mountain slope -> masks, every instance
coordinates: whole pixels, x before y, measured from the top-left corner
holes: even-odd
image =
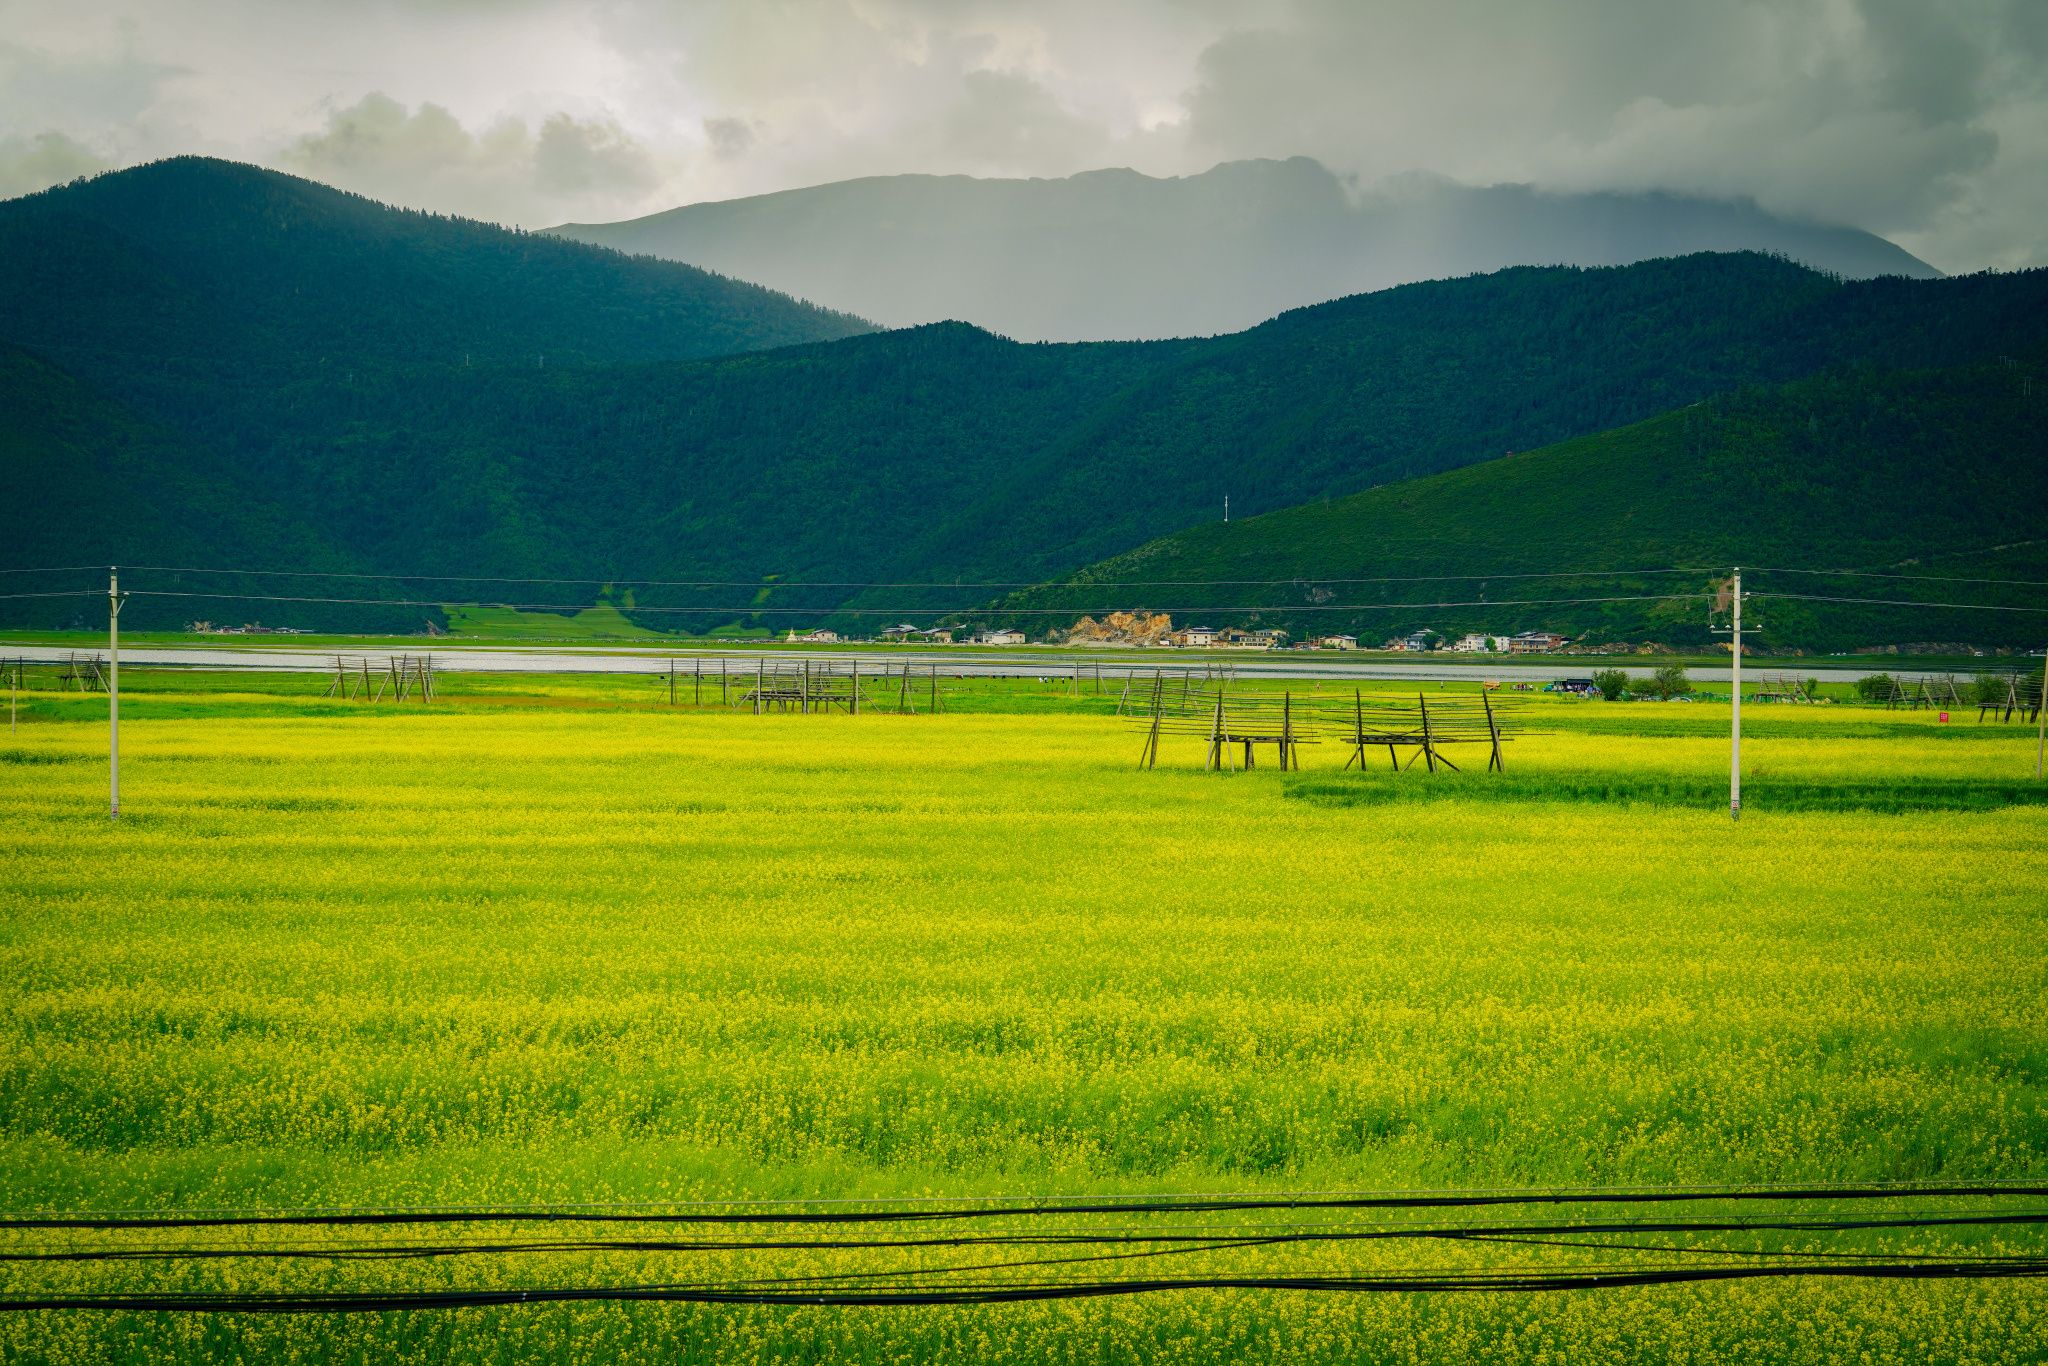
[[[154,563],[209,565],[224,550],[268,563],[343,571],[357,566],[325,540],[315,523],[247,486],[204,445],[190,442],[101,395],[46,361],[0,342],[0,468],[7,471],[6,560],[15,568],[116,564],[145,548]],[[9,592],[44,593],[96,584],[101,597],[33,599],[14,604],[8,620],[38,625],[103,624],[105,573],[95,570],[47,575],[8,575]],[[362,613],[343,607],[331,619],[338,623],[417,628],[422,614]],[[135,614],[158,622],[219,615],[205,602],[154,605]]]
[[[1862,231],[1786,221],[1746,204],[1657,195],[1545,194],[1520,186],[1473,188],[1418,177],[1357,197],[1319,162],[1298,159],[1226,163],[1195,177],[1157,179],[1126,170],[1103,170],[1050,181],[916,175],[869,178],[723,202],[696,204],[617,224],[571,224],[549,230],[558,236],[691,263],[764,283],[898,326],[958,318],[1022,340],[1080,340],[1210,335],[1248,328],[1287,309],[1401,284],[1534,264],[1605,266],[1706,251],[1765,250],[1850,279],[1892,274],[1924,278],[1938,273],[1895,245]]]
[[[915,562],[943,564],[980,579],[1016,579],[1018,568],[1086,563],[1175,527],[1219,519],[1226,494],[1240,516],[1372,487],[1623,425],[1742,385],[1781,382],[1850,362],[1923,369],[2024,352],[2048,335],[2048,272],[1921,282],[1890,279],[1842,284],[1769,257],[1699,256],[1602,270],[1520,268],[1485,277],[1410,286],[1297,311],[1244,334],[1181,345],[1169,364],[1074,424],[1067,436],[1009,470],[965,516],[929,526],[914,543]]]
[[[235,163],[189,157],[152,164],[0,203],[0,335],[91,376],[115,374],[136,361],[187,368],[208,379],[322,366],[592,362],[691,358],[841,337],[871,330],[860,320],[811,307],[769,290],[672,263],[650,261],[468,221],[394,209],[308,181]]]
[[[1933,601],[1951,598],[2039,606],[2028,589],[1975,584],[1958,593],[1936,584],[1772,573],[1770,568],[1865,568],[1897,573],[2040,580],[2048,570],[2039,512],[2048,502],[2048,428],[2040,409],[2048,388],[2048,348],[2028,360],[1930,372],[1861,367],[1707,400],[1641,423],[1443,474],[1231,523],[1192,528],[1092,566],[1060,585],[1014,595],[999,606],[1014,609],[1199,606],[1216,625],[1251,620],[1304,635],[1351,632],[1368,641],[1427,626],[1447,632],[1552,629],[1597,640],[1644,640],[1700,645],[1709,641],[1704,601],[1578,603],[1342,610],[1342,604],[1603,597],[1700,591],[1708,574],[1637,576],[1626,571],[1669,566],[1763,566],[1747,575],[1753,591]],[[1829,650],[1937,639],[2038,647],[2042,619],[2021,614],[1763,601],[1764,641]],[[1211,589],[1092,587],[1164,580],[1266,581]],[[1496,576],[1420,584],[1401,580],[1478,572]],[[1040,628],[1061,618],[1035,610],[1012,617]],[[1514,577],[1581,570],[1614,572],[1572,579]]]
[[[470,364],[379,358],[374,328],[340,319],[357,352],[347,365],[105,351],[66,364],[85,392],[205,455],[209,479],[288,519],[304,541],[363,571],[464,576],[455,583],[374,586],[337,595],[587,603],[612,578],[707,581],[719,588],[640,587],[633,608],[644,625],[695,628],[977,608],[990,594],[964,581],[1037,582],[1218,515],[1225,492],[1241,515],[1346,493],[1632,422],[1746,384],[1775,383],[1850,363],[1926,369],[2026,352],[2048,320],[2048,273],[1844,284],[1772,257],[1695,256],[1607,270],[1529,269],[1408,287],[1298,311],[1242,335],[1172,342],[1024,345],[957,323],[709,359]],[[160,546],[185,499],[170,453],[129,477],[149,515],[123,520],[123,547],[88,555],[128,563],[194,563]],[[300,570],[301,554],[224,525],[202,563]],[[262,618],[280,624],[333,625],[340,604],[192,609],[162,599],[132,611]],[[35,509],[0,499],[0,554],[16,565]],[[247,591],[270,580],[183,580],[191,591]],[[576,579],[537,596],[487,579]],[[67,526],[49,552],[98,535]],[[159,327],[156,344],[180,345],[188,332]],[[109,273],[151,264],[139,250]],[[58,447],[23,459],[65,459]]]

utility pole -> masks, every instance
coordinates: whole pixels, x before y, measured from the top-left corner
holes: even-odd
[[[2044,756],[2048,756],[2048,649],[2044,649],[2043,677],[2040,694],[2037,698],[2037,780],[2042,779]]]
[[[1732,820],[1739,820],[1741,805],[1741,722],[1742,600],[1741,571],[1737,566],[1733,573],[1731,638],[1732,692],[1730,807]]]
[[[118,569],[110,566],[109,599],[109,644],[110,650],[109,687],[110,759],[110,819],[118,819],[120,812],[118,674],[119,653],[118,618],[123,600],[118,588]]]
[[[1711,628],[1716,633],[1726,630],[1731,636],[1731,726],[1730,811],[1732,820],[1739,820],[1741,805],[1741,768],[1742,608],[1743,598],[1740,567],[1734,567],[1730,586],[1732,610],[1731,625],[1727,628]]]
[[[1227,492],[1224,496],[1224,511],[1223,522],[1227,525],[1229,521],[1229,498]]]

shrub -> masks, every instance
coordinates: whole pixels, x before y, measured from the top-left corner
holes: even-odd
[[[1888,673],[1878,673],[1865,676],[1857,679],[1854,686],[1859,696],[1866,701],[1880,701],[1890,697],[1894,687],[1894,681]]]
[[[1665,700],[1690,694],[1693,690],[1690,680],[1682,666],[1674,663],[1658,667],[1649,682],[1649,691],[1659,698]]]
[[[1970,701],[1980,704],[2003,703],[2008,697],[2009,682],[2005,674],[1986,674],[1978,675],[1970,690]]]
[[[1611,701],[1620,700],[1627,691],[1629,680],[1628,676],[1624,671],[1617,669],[1600,670],[1592,675],[1592,683],[1598,690],[1604,700]]]

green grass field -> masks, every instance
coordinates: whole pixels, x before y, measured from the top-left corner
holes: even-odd
[[[1310,750],[1304,773],[1203,774],[1196,742],[1169,743],[1152,773],[1110,701],[1023,683],[960,691],[946,716],[756,716],[662,708],[650,679],[445,679],[442,703],[405,708],[325,702],[305,679],[231,693],[205,677],[140,674],[124,699],[124,819],[105,820],[104,699],[36,693],[0,762],[0,1205],[12,1209],[286,1207],[2048,1177],[2048,814],[2032,781],[2032,731],[1853,708],[1755,708],[1749,715],[1750,810],[1737,828],[1725,816],[1726,707],[1537,703],[1504,777],[1343,772],[1334,746]],[[6,1361],[1238,1361],[2040,1361],[2048,1311],[2038,1283],[1786,1281],[1534,1295],[1364,1296],[1209,1290],[1121,1300],[936,1310],[584,1305],[275,1319],[73,1312],[0,1316]],[[0,1264],[0,1289],[634,1283],[703,1275],[687,1255],[624,1253],[458,1263]],[[1356,1267],[1508,1254],[1371,1245],[1312,1256]],[[791,1251],[748,1266],[771,1275],[858,1267],[877,1254]],[[1912,1235],[1913,1246],[2039,1251],[2039,1233]]]

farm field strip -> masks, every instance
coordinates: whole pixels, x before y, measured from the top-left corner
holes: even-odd
[[[1725,772],[1724,707],[1548,706],[1499,777],[1339,774],[1336,746],[1309,752],[1306,773],[1203,774],[1195,744],[1138,773],[1131,729],[1101,712],[842,717],[470,706],[341,711],[304,696],[140,691],[124,701],[124,820],[104,820],[104,723],[87,698],[39,696],[0,769],[0,1205],[45,1210],[537,1204],[1899,1180],[2041,1181],[2048,1173],[2047,808],[1758,810],[1733,831],[1719,807],[1543,796],[1541,784],[1593,774],[1707,786]],[[1608,1290],[1586,1297],[1319,1298],[1275,1290],[1207,1291],[1140,1302],[856,1311],[632,1305],[454,1311],[448,1327],[414,1316],[206,1323],[110,1313],[0,1317],[0,1341],[23,1360],[166,1355],[292,1359],[790,1359],[820,1348],[903,1360],[1003,1348],[1047,1360],[1129,1360],[1144,1347],[1218,1361],[1279,1342],[1300,1359],[1351,1360],[1364,1343],[1477,1344],[1603,1360],[1692,1341],[1904,1360],[2027,1360],[2042,1306],[2025,1282],[1899,1286],[1830,1281]],[[0,1289],[357,1290],[887,1273],[900,1250],[486,1252],[406,1261],[3,1264]],[[2031,770],[2031,734],[1850,708],[1778,709],[1752,751],[1755,780],[2009,786]],[[1175,1273],[1373,1274],[1393,1267],[1561,1266],[1582,1252],[1461,1242],[1443,1256],[1359,1241],[1178,1252]],[[2039,1257],[2039,1231],[1996,1227],[1859,1233],[1858,1254]],[[1432,800],[1319,801],[1311,786],[1405,791],[1436,782]]]

